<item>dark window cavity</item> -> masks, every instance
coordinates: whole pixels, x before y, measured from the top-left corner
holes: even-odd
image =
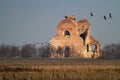
[[[87,51],[88,53],[89,51],[89,45],[88,44],[86,45]]]
[[[64,31],[64,36],[68,38],[69,36],[70,38],[70,32],[67,30]]]

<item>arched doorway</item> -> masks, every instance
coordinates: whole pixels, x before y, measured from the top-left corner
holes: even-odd
[[[70,56],[70,49],[67,45],[65,48],[65,58],[71,57]]]

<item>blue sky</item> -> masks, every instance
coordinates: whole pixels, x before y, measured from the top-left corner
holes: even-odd
[[[90,24],[91,24],[91,28],[92,34],[96,39],[100,41],[103,46],[113,43],[119,43],[120,41],[120,23],[119,25],[120,21],[120,0],[0,0],[0,44],[4,43],[5,44],[9,44],[22,45],[28,43],[34,44],[35,43],[40,43],[49,42],[49,41],[56,33],[56,27],[62,18],[66,15],[75,15],[77,19],[78,20],[82,18],[87,18]],[[112,19],[109,19],[108,16],[109,13],[113,14],[112,15]],[[107,18],[106,22],[103,18],[104,14]],[[93,12],[93,17],[90,16],[90,12]]]

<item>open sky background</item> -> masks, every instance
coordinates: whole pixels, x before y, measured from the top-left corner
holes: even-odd
[[[94,37],[101,42],[102,46],[113,43],[119,43],[120,41],[120,0],[0,0],[0,44],[10,44],[21,45],[29,43],[33,44],[36,43],[40,43],[49,42],[49,41],[56,33],[56,27],[64,16],[67,15],[75,15],[77,19],[78,20],[82,18],[87,18],[89,22],[91,25],[91,30],[93,37]],[[108,19],[109,15],[110,12],[112,15],[112,19]],[[104,14],[107,18],[106,22],[103,18]],[[93,17],[90,16],[90,12],[93,12]]]

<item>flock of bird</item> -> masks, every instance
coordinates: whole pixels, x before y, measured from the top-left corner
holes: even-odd
[[[111,13],[110,12],[109,15],[108,13],[110,20],[112,17]],[[104,20],[107,20],[107,17],[105,15],[103,16]],[[91,17],[94,16],[92,12],[90,14]]]

